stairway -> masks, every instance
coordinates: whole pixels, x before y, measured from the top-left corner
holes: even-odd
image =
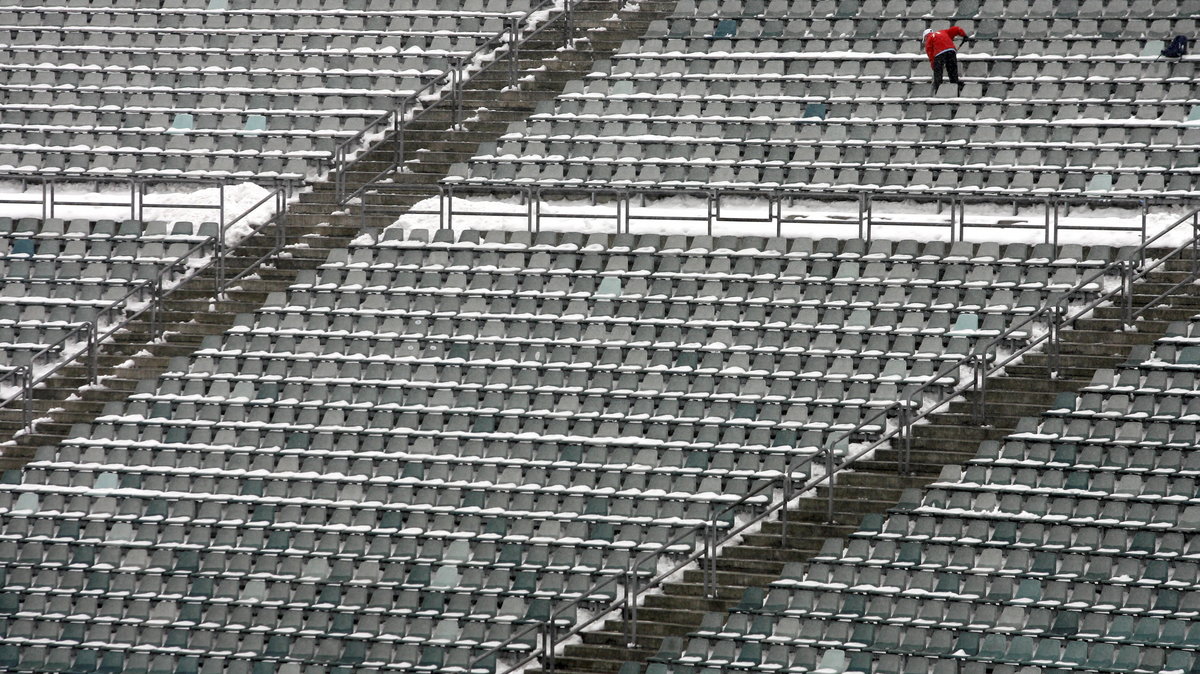
[[[453,100],[445,97],[409,125],[400,148],[395,138],[387,138],[360,157],[346,176],[347,193],[351,193],[389,169],[398,150],[403,150],[403,172],[386,174],[381,180],[402,187],[403,191],[370,197],[365,204],[354,204],[353,213],[366,212],[375,217],[390,217],[389,223],[404,214],[412,204],[438,194],[437,186],[454,164],[465,163],[478,149],[481,143],[498,140],[511,123],[527,120],[541,102],[552,101],[569,81],[580,79],[592,71],[596,61],[610,57],[624,40],[642,36],[652,21],[665,17],[676,7],[676,0],[642,0],[635,8],[614,12],[619,3],[608,0],[584,0],[575,6],[573,22],[579,37],[564,50],[564,33],[554,27],[538,34],[520,48],[517,69],[519,87],[511,87],[508,61],[502,57],[494,67],[475,76],[464,88],[460,103],[466,124],[454,126]],[[328,182],[315,185],[313,191],[303,196],[295,211],[296,216],[321,220],[334,209],[336,184]]]
[[[226,260],[226,279],[253,268],[255,276],[243,280],[219,299],[215,298],[216,270],[205,269],[168,296],[158,316],[167,331],[155,342],[149,314],[130,322],[123,331],[101,346],[97,360],[100,387],[88,387],[89,369],[85,358],[66,366],[34,391],[33,417],[40,420],[32,433],[22,433],[22,415],[18,404],[0,410],[0,438],[4,439],[0,468],[17,468],[30,458],[39,446],[60,442],[75,423],[89,423],[103,411],[105,403],[126,398],[142,380],[157,378],[172,357],[192,354],[206,336],[223,333],[239,313],[256,310],[271,292],[285,290],[299,269],[313,269],[325,260],[331,248],[346,246],[359,227],[335,221],[301,227],[285,218],[279,225],[273,225],[236,248]],[[256,262],[273,249],[277,226],[283,226],[289,245],[281,255],[254,269]]]
[[[569,49],[564,50],[567,34],[553,27],[529,40],[519,51],[518,87],[509,87],[509,65],[503,60],[468,83],[461,100],[467,123],[454,127],[449,99],[443,99],[407,131],[404,146],[405,171],[389,177],[407,190],[402,194],[390,194],[347,209],[338,203],[334,174],[310,187],[290,207],[281,222],[288,245],[284,252],[267,260],[251,277],[219,299],[214,297],[215,270],[205,270],[173,293],[162,309],[161,320],[170,327],[162,340],[152,342],[150,320],[136,320],[101,349],[97,360],[103,388],[88,387],[88,365],[82,360],[62,369],[36,390],[31,416],[38,420],[32,433],[23,433],[23,414],[18,404],[0,410],[0,469],[19,468],[43,445],[59,443],[76,423],[89,423],[102,413],[106,402],[125,399],[141,381],[161,375],[172,357],[192,354],[206,336],[221,334],[232,326],[236,315],[258,309],[271,292],[285,291],[299,271],[315,269],[326,260],[330,250],[346,247],[363,228],[378,229],[391,224],[413,204],[438,194],[437,184],[453,164],[467,161],[483,142],[494,140],[507,131],[508,123],[526,119],[539,102],[553,100],[567,82],[588,74],[596,60],[609,57],[624,40],[642,36],[651,21],[664,17],[676,6],[676,0],[642,0],[638,6],[606,0],[584,0],[575,7],[573,21],[576,32]],[[351,192],[391,166],[395,139],[386,138],[362,154],[346,170],[346,182]],[[273,226],[240,245],[227,260],[227,279],[249,269],[271,251],[277,233]]]
[[[924,487],[936,480],[944,464],[959,464],[974,457],[982,439],[999,439],[1011,432],[1022,417],[1038,416],[1051,407],[1057,394],[1086,387],[1097,368],[1115,368],[1125,361],[1133,345],[1154,343],[1171,321],[1187,319],[1200,312],[1200,298],[1185,286],[1146,313],[1138,332],[1123,332],[1119,307],[1103,307],[1062,334],[1060,377],[1049,379],[1046,354],[1034,353],[988,382],[987,419],[991,425],[983,429],[972,421],[973,392],[915,428],[911,451],[910,474],[897,473],[898,450],[880,449],[873,460],[856,462],[854,470],[837,475],[834,493],[834,522],[827,522],[827,488],[823,487],[789,512],[788,543],[784,546],[779,520],[765,522],[759,531],[744,536],[740,544],[725,547],[717,560],[717,597],[705,597],[702,571],[697,569],[685,571],[681,580],[664,584],[661,594],[647,596],[639,612],[637,647],[627,645],[626,624],[620,619],[607,620],[599,630],[583,634],[581,642],[567,646],[556,659],[554,671],[575,674],[614,674],[627,661],[643,661],[657,654],[665,636],[683,637],[699,628],[706,611],[726,612],[738,603],[747,587],[762,587],[779,578],[786,563],[806,561],[819,552],[827,538],[841,538],[855,531],[864,514],[885,512],[899,501],[905,489]],[[1144,303],[1187,277],[1191,259],[1175,260],[1134,288],[1134,306]]]

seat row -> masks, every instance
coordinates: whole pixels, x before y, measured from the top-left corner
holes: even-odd
[[[378,248],[354,246],[344,251],[334,251],[320,267],[323,281],[325,270],[402,271],[417,273],[480,274],[493,269],[528,281],[539,275],[569,276],[578,281],[589,275],[614,276],[603,272],[620,272],[633,278],[615,279],[609,283],[633,285],[653,273],[661,281],[707,280],[821,283],[837,277],[852,281],[865,274],[868,282],[885,280],[895,272],[895,281],[925,279],[916,285],[931,285],[944,280],[946,285],[956,285],[963,277],[986,271],[1016,270],[1025,275],[1047,266],[1056,272],[1065,268],[1092,269],[1105,266],[1114,256],[1113,246],[1067,244],[1060,248],[1050,244],[986,244],[902,241],[852,239],[843,243],[831,238],[761,239],[743,250],[724,247],[721,238],[650,235],[617,239],[626,245],[605,246],[606,237],[587,237],[559,247],[540,247],[529,238],[499,230],[454,241],[452,232],[440,237],[447,240],[428,242],[428,232],[420,231],[405,239],[402,234],[386,234]]]
[[[89,46],[98,38],[113,50],[125,50],[133,53],[158,49],[173,49],[184,53],[201,50],[234,50],[252,55],[259,51],[266,53],[277,49],[313,53],[344,53],[359,49],[365,52],[394,53],[409,47],[416,53],[425,53],[435,57],[466,58],[487,41],[483,37],[386,33],[374,34],[349,34],[334,32],[328,34],[293,32],[255,35],[234,30],[226,32],[204,32],[153,30],[130,32],[109,29],[83,30],[75,28],[49,29],[43,28],[36,30],[17,30],[3,43],[10,49],[28,49],[45,53]]]
[[[434,16],[423,13],[394,12],[366,14],[297,11],[288,13],[227,11],[210,13],[157,11],[153,12],[122,12],[82,11],[48,7],[33,11],[29,8],[10,8],[0,13],[0,30],[31,30],[50,31],[60,28],[72,30],[101,29],[119,31],[151,30],[162,33],[196,31],[208,36],[225,32],[240,32],[251,35],[300,33],[305,34],[337,33],[366,34],[378,33],[433,34],[465,36],[478,33],[491,34],[503,32],[504,18],[486,14],[457,13]]]
[[[935,16],[948,19],[963,17],[1051,17],[1074,18],[1168,16],[1181,9],[1184,15],[1196,13],[1197,8],[1191,5],[1143,0],[1137,2],[1105,3],[1094,0],[1071,0],[1056,3],[1045,0],[1020,0],[999,6],[976,0],[953,2],[946,0],[919,0],[912,2],[897,0],[867,0],[860,2],[844,0],[822,0],[799,7],[783,0],[735,0],[731,2],[717,2],[713,0],[684,0],[677,8],[677,13],[709,16],[719,14],[723,16],[753,18],[791,17],[795,18],[824,17],[866,17],[897,16],[922,17]]]
[[[732,612],[710,614],[688,642],[665,643],[657,658],[675,672],[715,668],[770,672],[789,666],[788,651],[798,647],[836,649],[860,660],[862,671],[907,672],[918,662],[932,671],[961,671],[962,660],[976,661],[993,671],[1001,665],[1095,671],[1150,671],[1195,665],[1194,624],[1200,612],[1200,544],[1190,532],[1200,524],[1200,504],[1195,498],[1200,465],[1190,458],[1197,426],[1181,400],[1194,389],[1194,365],[1174,384],[1163,369],[1144,370],[1194,346],[1164,340],[1134,351],[1120,372],[1100,371],[1082,395],[1063,394],[1042,419],[1023,419],[1004,441],[984,441],[976,457],[963,467],[947,466],[924,493],[911,488],[887,515],[869,515],[845,541],[831,540],[808,565],[790,564],[766,592],[752,588]],[[1185,334],[1194,321],[1173,324],[1171,334]],[[1137,407],[1140,399],[1178,404]],[[1176,444],[1165,443],[1174,428]],[[1143,437],[1148,444],[1128,444]]]
[[[837,193],[857,192],[976,194],[1018,197],[1036,194],[1143,197],[1169,196],[1186,197],[1196,192],[1195,178],[1190,170],[1169,175],[1161,173],[1091,173],[1073,170],[1043,170],[1035,174],[1028,170],[978,170],[947,168],[935,172],[931,169],[861,171],[855,168],[765,168],[749,166],[738,169],[723,167],[713,170],[706,166],[683,167],[676,165],[666,167],[628,165],[615,169],[610,165],[583,165],[564,168],[562,164],[527,164],[497,163],[472,162],[472,176],[457,178],[467,185],[511,189],[515,187],[598,187],[683,189],[734,188],[742,190],[789,190]]]
[[[1200,463],[1190,455],[1185,456],[1179,447],[1137,447],[1117,446],[1105,447],[1066,441],[1031,441],[1012,439],[1002,443],[991,441],[982,444],[976,458],[967,465],[1032,467],[1037,470],[1070,466],[1093,470],[1112,469],[1142,473],[1190,475],[1200,470]]]
[[[233,652],[276,672],[290,665],[433,672],[456,668],[575,597],[603,605],[617,598],[615,580],[634,564],[647,577],[657,568],[653,552],[689,553],[701,545],[700,527],[734,527],[736,516],[777,496],[783,479],[806,480],[814,463],[846,455],[851,443],[882,431],[890,407],[928,381],[948,385],[959,379],[938,371],[969,356],[973,342],[999,332],[1016,316],[1057,297],[1049,288],[1107,264],[1112,248],[710,237],[403,231],[394,227],[331,258],[191,355],[172,360],[165,374],[39,453],[22,472],[5,474],[0,492],[0,660],[22,667],[74,666],[77,645],[91,641],[136,644],[119,652],[164,658],[161,667],[224,671]],[[1081,525],[1078,539],[1108,542],[1118,526]],[[983,313],[989,297],[1015,313]],[[2,648],[30,644],[44,649],[31,654]]]
[[[648,37],[695,38],[736,41],[810,38],[869,38],[918,41],[924,29],[937,29],[946,18],[914,17],[850,17],[773,19],[702,17],[677,14],[653,24],[647,30]],[[1179,31],[1195,30],[1195,18],[1183,16],[1163,17],[1092,18],[1072,17],[991,18],[987,17],[960,18],[955,23],[983,43],[979,50],[991,52],[989,40],[1045,40],[1049,38],[1094,42],[1135,43],[1131,51],[1114,53],[1140,53],[1145,39],[1168,40]],[[1101,56],[1110,53],[1099,44]]]
[[[842,60],[833,60],[800,52],[787,59],[757,52],[733,53],[681,53],[682,44],[663,44],[659,52],[656,43],[631,41],[622,45],[628,49],[599,64],[600,68],[582,82],[586,83],[604,79],[618,80],[638,80],[663,75],[674,78],[715,82],[756,77],[766,81],[780,80],[795,84],[838,83],[872,85],[877,93],[881,85],[905,85],[907,78],[925,75],[920,55],[853,54]],[[1195,66],[1190,62],[1168,63],[1144,60],[1108,60],[1086,63],[1077,60],[1048,58],[1036,61],[972,57],[964,52],[962,62],[970,68],[973,81],[986,84],[988,93],[1016,92],[1021,99],[1050,98],[1035,92],[1063,91],[1071,99],[1091,98],[1090,92],[1100,93],[1108,89],[1121,99],[1133,98],[1144,91],[1147,98],[1165,98],[1183,100],[1191,98],[1187,80]],[[582,93],[577,82],[564,91],[565,95]],[[864,85],[862,95],[871,95]]]
[[[641,254],[694,257],[756,257],[758,265],[769,265],[771,258],[825,260],[829,259],[902,262],[991,263],[1057,267],[1067,265],[1103,267],[1115,256],[1125,255],[1129,251],[1102,244],[1084,247],[1078,244],[1024,243],[1001,244],[993,242],[899,240],[826,237],[784,237],[584,233],[574,232],[532,232],[525,230],[495,230],[405,229],[393,226],[378,234],[362,233],[346,254],[331,250],[327,264],[336,265],[344,260],[353,266],[385,259],[392,248],[422,250],[415,262],[405,259],[415,269],[421,266],[419,260],[429,257],[437,260],[436,251],[465,250],[516,252],[549,252],[595,254],[599,256]]]

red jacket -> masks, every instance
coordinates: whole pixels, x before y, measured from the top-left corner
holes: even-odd
[[[957,37],[965,38],[967,35],[963,29],[957,26],[953,26],[947,29],[930,33],[925,39],[925,49],[932,66],[934,60],[937,55],[947,50],[955,50],[956,46],[953,40]]]

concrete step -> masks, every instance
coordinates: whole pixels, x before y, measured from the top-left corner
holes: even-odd
[[[1063,353],[1074,353],[1085,354],[1096,353],[1087,347],[1111,349],[1152,342],[1156,334],[1145,332],[1128,332],[1116,330],[1103,331],[1080,329],[1072,329],[1061,333],[1062,349]]]
[[[688,597],[705,597],[732,602],[740,601],[744,593],[744,588],[739,586],[714,586],[710,589],[714,591],[710,594],[702,584],[678,582],[668,582],[661,587],[664,595]],[[619,629],[620,622],[609,622],[608,625]]]
[[[967,416],[972,401],[951,404],[946,412],[930,416],[930,424],[917,427],[909,460],[916,475],[896,475],[899,449],[881,448],[874,459],[856,463],[854,472],[839,474],[833,487],[835,524],[826,524],[828,489],[821,488],[789,515],[789,537],[786,543],[779,535],[783,525],[777,521],[763,525],[762,530],[744,536],[739,544],[725,547],[715,566],[723,604],[736,601],[740,588],[769,581],[772,571],[791,561],[807,560],[831,536],[842,537],[852,532],[865,512],[885,512],[894,505],[903,489],[925,487],[945,465],[973,459],[982,440],[1003,438],[1021,418],[1043,413],[1057,392],[1075,390],[1088,382],[1095,367],[1110,367],[1124,359],[1131,345],[1151,343],[1157,335],[1147,330],[1132,333],[1118,332],[1119,320],[1098,313],[1097,317],[1079,322],[1080,330],[1063,333],[1062,359],[1065,363],[1057,380],[1046,377],[1046,354],[1030,354],[1021,365],[1009,367],[1007,374],[989,381],[988,420],[993,427],[981,428]],[[648,600],[642,616],[647,625],[646,634],[655,637],[696,622],[717,601],[704,596],[703,574],[696,569],[683,573],[683,583],[672,583],[661,596]],[[600,672],[615,670],[625,659],[618,654],[624,643],[619,621],[609,621],[610,630],[602,636],[588,636],[588,647],[571,653],[578,659],[563,671]],[[1170,316],[1163,313],[1145,325],[1164,329]],[[631,658],[643,653],[645,645],[639,651],[630,651]],[[592,650],[591,646],[605,646],[603,650]]]
[[[985,410],[989,423],[995,426],[1010,426],[1023,417],[1038,416],[1047,409],[1047,405],[1052,402],[1053,398],[1048,401],[1036,400],[1031,395],[1028,404],[1016,404],[999,402],[989,391],[985,403]],[[951,403],[946,414],[938,414],[938,422],[948,422],[966,424],[973,423],[969,416],[975,413],[977,395],[972,395],[972,401]]]
[[[804,553],[818,552],[821,546],[819,543],[811,549],[805,546],[789,547],[795,542],[821,539],[790,539],[788,548],[758,545],[729,546],[723,549],[721,562],[738,562],[732,565],[741,568],[755,568],[751,566],[742,566],[742,563],[758,561],[763,563],[763,568],[773,569],[777,574],[782,568],[782,564],[795,560]]]
[[[1148,320],[1171,321],[1187,320],[1197,313],[1196,310],[1183,307],[1176,307],[1166,306],[1146,310],[1141,315]],[[1108,318],[1120,320],[1123,316],[1123,308],[1116,306],[1106,306],[1097,308],[1094,313],[1097,318]]]
[[[555,670],[556,674],[575,672],[591,674],[615,674],[623,663],[630,660],[640,660],[651,655],[650,651],[640,652],[624,648],[620,650],[627,652],[629,660],[623,659],[619,661],[610,660],[611,654],[610,649],[604,649],[606,656],[599,658],[590,654],[584,657],[575,658],[563,656],[558,656],[555,661]],[[534,671],[544,671],[539,669]]]
[[[742,588],[750,586],[765,586],[778,578],[778,571],[770,573],[754,574],[741,571],[719,571],[715,575],[716,583],[720,585]],[[696,568],[683,572],[683,581],[689,583],[695,583],[699,584],[704,582],[704,573]]]
[[[838,475],[838,484],[844,486],[856,486],[871,489],[881,496],[894,494],[898,496],[903,489],[916,485],[909,483],[918,481],[896,475],[888,471],[883,472],[855,469]]]
[[[957,425],[931,423],[914,427],[914,437],[924,440],[932,440],[951,439],[964,440],[976,443],[991,439],[998,439],[1004,435],[1004,431],[993,428],[969,427],[965,428]]]
[[[1112,368],[1124,361],[1124,358],[1110,357],[1090,357],[1088,361],[1088,366],[1066,366],[1060,365],[1057,371],[1057,378],[1088,381],[1097,368]],[[1043,356],[1036,364],[1023,363],[1006,367],[1006,373],[1018,378],[1025,379],[1048,378],[1050,375],[1048,365]],[[1047,388],[1053,384],[1046,384]]]
[[[1090,373],[1087,380],[1079,376],[1070,376],[1061,368],[1056,379],[1049,379],[1046,366],[1028,367],[1017,371],[1023,373],[1020,377],[1004,378],[997,378],[988,382],[989,396],[1003,392],[1009,394],[1058,392],[1073,385],[1080,386],[1085,385],[1090,379]],[[1005,368],[1007,373],[1012,374],[1015,369],[1022,366],[1010,366]]]

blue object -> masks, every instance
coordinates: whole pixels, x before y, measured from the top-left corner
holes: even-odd
[[[825,103],[821,103],[807,103],[804,110],[803,117],[806,118],[817,118],[823,120],[826,118],[827,112],[827,107]]]
[[[733,19],[721,19],[718,23],[714,30],[712,37],[715,39],[727,39],[735,37],[737,29],[737,21]]]

